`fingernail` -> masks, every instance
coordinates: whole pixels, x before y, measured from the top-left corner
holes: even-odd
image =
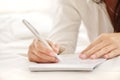
[[[104,58],[107,59],[110,57],[107,55],[105,55]]]
[[[96,59],[98,57],[95,55],[90,56],[91,59]]]
[[[84,54],[80,54],[80,58],[85,59],[88,57]]]
[[[57,60],[56,58],[55,62],[59,62],[58,58]]]

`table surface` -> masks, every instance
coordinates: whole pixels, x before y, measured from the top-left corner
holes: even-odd
[[[91,72],[79,72],[81,71],[75,72],[30,72],[28,68],[29,62],[26,56],[23,56],[26,54],[1,54],[0,59],[0,80],[120,80],[120,57],[115,58],[107,61],[102,64],[93,71]],[[113,64],[114,62],[114,66]]]

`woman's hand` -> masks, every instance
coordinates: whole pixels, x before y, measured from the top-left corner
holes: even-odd
[[[101,35],[97,38],[97,39],[90,44],[80,55],[80,58],[85,59],[89,58],[93,59],[102,58],[100,57],[107,59],[109,59],[120,55],[120,33],[106,33]]]
[[[50,45],[53,50],[51,50],[48,48],[42,43],[37,39],[35,39],[32,43],[29,48],[28,56],[30,61],[33,62],[44,63],[57,62],[59,61],[54,57],[54,54],[57,54],[59,51],[59,46],[58,45],[53,43],[54,42],[48,41],[47,41],[49,45]]]

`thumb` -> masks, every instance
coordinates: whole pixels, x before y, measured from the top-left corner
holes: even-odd
[[[51,47],[55,53],[59,53],[59,45],[54,43],[51,41],[47,41],[48,43]]]

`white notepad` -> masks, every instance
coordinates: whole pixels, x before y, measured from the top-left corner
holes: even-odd
[[[99,65],[105,61],[105,59],[100,59],[92,60],[88,59],[86,60],[82,60],[77,56],[73,55],[67,56],[62,56],[64,55],[60,56],[62,59],[62,61],[57,63],[38,63],[30,62],[30,63],[29,67],[30,71],[91,71],[97,67]]]

